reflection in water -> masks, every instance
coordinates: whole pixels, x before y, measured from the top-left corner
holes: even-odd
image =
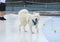
[[[20,42],[32,42],[32,34],[30,33],[24,32],[20,32]]]
[[[26,32],[20,32],[19,36],[20,42],[40,42],[38,41],[39,35],[40,34],[32,34],[29,32],[30,33]]]
[[[5,21],[0,21],[0,42],[4,42],[5,41],[6,33],[6,25]]]
[[[6,27],[4,26],[6,25],[5,21],[0,21],[0,32],[5,32]]]

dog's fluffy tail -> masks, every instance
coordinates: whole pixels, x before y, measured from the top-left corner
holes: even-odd
[[[29,13],[30,12],[26,9],[23,9],[19,11],[18,14],[25,14],[25,15]]]

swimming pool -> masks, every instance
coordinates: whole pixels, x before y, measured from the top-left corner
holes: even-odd
[[[60,3],[56,4],[52,3],[48,4],[36,4],[26,5],[16,4],[14,5],[10,4],[12,5],[7,5],[6,10],[9,11],[7,10],[13,11],[17,11],[21,9],[25,9],[23,8],[30,10],[60,10]]]

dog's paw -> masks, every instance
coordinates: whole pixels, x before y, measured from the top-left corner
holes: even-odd
[[[34,32],[31,33],[34,34]]]
[[[27,32],[26,30],[25,32]]]
[[[21,31],[21,29],[18,30]]]
[[[39,33],[39,31],[36,32]]]

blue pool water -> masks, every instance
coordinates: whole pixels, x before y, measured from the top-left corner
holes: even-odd
[[[46,5],[27,5],[24,7],[24,5],[16,5],[12,6],[12,5],[6,7],[6,10],[15,11],[17,11],[24,8],[29,10],[60,10],[60,4],[48,4]]]

